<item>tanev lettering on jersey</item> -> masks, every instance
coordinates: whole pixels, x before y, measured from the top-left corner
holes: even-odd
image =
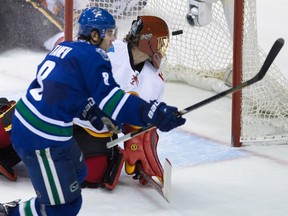
[[[58,45],[50,52],[49,56],[50,55],[61,58],[62,59],[73,49],[70,47]]]

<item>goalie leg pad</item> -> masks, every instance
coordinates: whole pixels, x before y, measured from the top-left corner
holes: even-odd
[[[139,161],[142,166],[144,171],[150,176],[154,176],[158,177],[161,182],[163,179],[163,168],[159,160],[157,152],[157,146],[159,138],[157,131],[157,129],[153,129],[133,138],[125,142],[124,141],[124,146],[127,157],[125,166],[127,174],[137,174],[137,170],[135,166]],[[126,125],[126,132],[131,130],[131,126],[130,129]]]
[[[95,188],[99,187],[101,183],[108,166],[108,156],[106,155],[101,155],[93,157],[84,159],[87,166],[87,173],[84,184],[81,186],[84,187]]]
[[[10,131],[12,122],[12,116],[14,112],[16,103],[15,101],[8,101],[8,99],[4,98],[0,98],[0,149],[3,148],[7,147],[12,144],[11,143],[10,139],[10,135],[8,131]]]
[[[0,149],[0,174],[4,175],[7,178],[12,181],[16,181],[17,177],[15,171],[14,173],[13,167],[17,165],[21,160],[11,144],[7,147],[3,148]]]
[[[15,172],[11,167],[7,166],[6,161],[3,161],[1,158],[0,160],[0,175],[3,175],[4,176],[11,181],[15,181],[17,180],[17,176]]]
[[[112,154],[112,150],[106,148],[106,143],[111,140],[111,137],[95,137],[91,135],[83,128],[79,126],[75,125],[74,128],[74,136],[83,153],[87,168],[87,174],[85,180],[82,185],[82,187],[86,187],[95,188],[100,186],[102,182],[105,173],[108,166],[108,159]]]
[[[116,146],[115,148],[114,146],[114,154],[112,158],[110,158],[109,165],[107,170],[105,174],[104,180],[104,185],[107,189],[112,190],[115,188],[117,183],[118,183],[121,172],[123,165],[124,162],[126,158],[126,155],[122,148]]]
[[[2,147],[3,148],[10,146],[8,145],[11,145],[10,136],[5,130],[3,125],[2,122],[1,117],[0,120],[0,151]]]
[[[122,154],[122,150],[120,148],[116,147],[109,149],[106,147],[106,143],[111,140],[117,138],[116,134],[112,136],[106,137],[97,137],[90,134],[82,128],[76,125],[74,127],[74,136],[80,147],[84,155],[85,160],[87,167],[87,174],[85,180],[82,185],[82,187],[87,187],[92,188],[103,187],[103,186],[110,190],[113,190],[118,182],[122,167],[124,158]]]

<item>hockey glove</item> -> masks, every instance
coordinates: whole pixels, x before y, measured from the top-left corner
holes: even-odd
[[[182,118],[182,116],[178,115],[177,114],[178,109],[175,107],[169,106],[162,102],[161,103],[157,101],[151,101],[149,105],[150,106],[145,107],[143,111],[143,119],[146,123],[151,124],[155,126],[160,130],[164,132],[166,132],[184,124],[186,120],[186,119]]]
[[[92,98],[88,98],[88,104],[85,106],[84,110],[81,115],[80,119],[83,120],[88,120],[92,125],[92,126],[98,130],[102,130],[104,127],[104,125],[106,125],[109,131],[114,132],[112,133],[117,133],[121,132],[121,128],[116,124],[116,122],[109,118],[95,103],[94,99]]]
[[[81,120],[88,120],[91,124],[92,126],[98,130],[102,130],[104,126],[104,124],[101,119],[104,115],[103,113],[98,107],[95,103],[94,99],[92,98],[88,98],[88,102],[83,111],[80,117]]]

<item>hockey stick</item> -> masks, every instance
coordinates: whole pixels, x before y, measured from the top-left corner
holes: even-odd
[[[171,178],[172,166],[169,160],[166,157],[164,167],[164,171],[163,184],[157,182],[150,176],[145,172],[140,164],[137,164],[137,167],[140,175],[144,178],[145,178],[152,188],[154,188],[168,203],[170,202],[171,192]]]
[[[182,110],[175,114],[181,116],[210,103],[223,97],[229,94],[237,92],[248,86],[249,86],[259,81],[263,78],[273,62],[276,57],[280,51],[284,44],[284,39],[280,38],[275,41],[275,42],[269,52],[260,70],[253,78],[238,85],[230,88],[211,97],[197,103]],[[141,129],[134,131],[107,143],[107,148],[110,148],[118,144],[118,143],[126,141],[134,137],[152,129],[156,127],[153,125],[149,125],[149,126],[141,128]]]

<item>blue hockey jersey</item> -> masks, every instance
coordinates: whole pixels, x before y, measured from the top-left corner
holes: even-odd
[[[111,64],[106,52],[94,45],[83,42],[63,42],[52,50],[38,67],[36,78],[31,83],[25,95],[17,103],[12,125],[12,134],[11,138],[15,146],[23,147],[31,149],[39,149],[61,145],[70,145],[73,132],[73,118],[80,116],[89,100],[94,102],[109,116],[117,122],[145,126],[146,124],[142,119],[142,109],[149,104],[138,97],[123,92],[113,78],[111,70]]]

